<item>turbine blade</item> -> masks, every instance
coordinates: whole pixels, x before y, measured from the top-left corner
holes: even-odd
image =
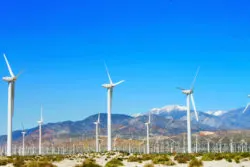
[[[41,104],[41,122],[43,122],[43,106]]]
[[[98,113],[98,118],[97,122],[100,123],[100,113]]]
[[[7,58],[5,54],[3,54],[5,60],[10,74],[12,76],[10,77],[15,77],[15,76],[11,68]]]
[[[244,114],[250,105],[250,103],[248,103],[243,112],[243,114]]]
[[[150,125],[151,121],[151,115],[149,111],[149,118],[148,122]]]
[[[113,84],[111,77],[109,73],[108,67],[107,67],[106,63],[104,63],[105,65],[106,71],[111,85],[112,84]]]
[[[198,114],[196,108],[194,99],[193,94],[189,95],[191,96],[191,100],[194,110],[197,122],[199,121],[198,116]]]
[[[20,71],[22,72],[19,72],[16,76],[17,79],[24,71]]]
[[[194,79],[191,85],[191,88],[189,89],[193,90],[195,82],[199,72],[200,68],[199,66],[198,68],[195,75]]]
[[[179,87],[175,87],[180,90],[184,90],[186,89]]]
[[[122,80],[114,84],[114,86],[118,85],[124,82],[126,80]]]
[[[21,124],[22,128],[22,129],[24,133],[24,127],[22,122]]]

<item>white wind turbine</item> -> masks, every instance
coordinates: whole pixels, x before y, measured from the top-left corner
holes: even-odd
[[[147,148],[146,153],[149,154],[150,152],[149,139],[149,126],[151,123],[151,117],[149,112],[148,122],[145,123],[147,130]]]
[[[22,135],[22,141],[23,139],[22,143],[23,141],[22,150],[22,154],[24,157],[25,153],[25,138],[26,130],[25,132],[24,127],[22,123],[22,133],[21,131]]]
[[[6,77],[3,77],[3,80],[7,82],[8,82],[8,115],[7,132],[7,156],[11,156],[12,154],[12,121],[14,110],[14,105],[15,87],[15,83],[20,74],[20,72],[16,77],[14,74],[11,68],[7,58],[5,54],[3,54],[5,60],[7,65],[10,76]]]
[[[100,117],[100,113],[98,113],[98,118],[96,122],[93,123],[96,125],[96,152],[97,152],[101,151],[99,149],[99,131]]]
[[[43,114],[42,116],[43,109],[41,105],[41,117],[39,121],[37,121],[39,126],[39,155],[43,154],[42,153],[42,130],[43,118]]]
[[[243,112],[243,114],[244,114],[250,105],[250,103],[248,103]],[[250,95],[247,96],[250,98]]]
[[[113,88],[118,85],[122,83],[123,82],[125,81],[123,80],[122,80],[116,83],[113,83],[111,78],[107,67],[105,63],[106,70],[109,80],[110,83],[108,84],[103,84],[102,86],[107,89],[107,129],[108,133],[107,136],[108,134],[107,147],[107,151],[111,151],[112,149],[111,128],[111,114],[112,100]]]
[[[179,87],[177,88],[183,91],[181,92],[187,96],[187,102],[186,100],[187,106],[187,135],[188,153],[192,153],[192,150],[191,145],[192,147],[191,140],[191,126],[190,109],[190,98],[192,103],[192,104],[195,114],[197,122],[198,120],[198,113],[197,113],[194,99],[193,95],[194,91],[194,84],[196,80],[197,76],[199,72],[199,67],[197,71],[194,79],[190,89],[186,89],[180,88]]]

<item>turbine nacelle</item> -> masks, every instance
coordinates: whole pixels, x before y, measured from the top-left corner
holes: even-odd
[[[182,93],[188,95],[192,94],[193,92],[193,90],[182,90]]]
[[[38,124],[41,125],[43,124],[43,121],[37,121]]]
[[[114,85],[112,84],[103,84],[102,87],[109,89],[114,87]]]
[[[95,125],[100,124],[99,122],[94,122]]]
[[[2,79],[7,82],[14,82],[18,79],[15,77],[3,77]]]
[[[22,135],[25,135],[27,133],[24,131],[20,133],[24,134]]]

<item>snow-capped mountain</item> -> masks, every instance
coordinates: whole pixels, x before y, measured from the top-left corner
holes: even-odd
[[[215,111],[208,111],[205,113],[216,116],[220,116],[226,113],[227,113],[227,111],[219,110]]]
[[[175,111],[185,111],[187,110],[186,106],[174,105],[168,105],[161,108],[154,108],[150,110],[150,113],[154,114],[159,115],[163,113],[169,113]]]

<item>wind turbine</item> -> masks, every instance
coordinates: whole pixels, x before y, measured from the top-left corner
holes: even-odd
[[[192,147],[191,140],[191,126],[190,109],[190,98],[192,103],[192,104],[195,114],[197,122],[198,120],[198,113],[197,113],[195,104],[193,95],[194,91],[194,84],[196,80],[197,76],[199,72],[199,68],[198,68],[190,89],[185,89],[178,87],[182,92],[184,94],[187,96],[187,101],[186,99],[187,107],[187,135],[188,153],[192,153],[192,150],[191,145]]]
[[[125,81],[123,80],[122,80],[116,83],[113,83],[107,67],[105,63],[106,70],[109,80],[110,83],[108,84],[103,84],[102,86],[107,89],[107,128],[108,134],[107,147],[107,151],[111,151],[112,149],[111,128],[111,112],[112,100],[113,88],[118,85],[122,83],[123,82]]]
[[[250,103],[248,103],[243,112],[243,114],[244,114],[250,105]],[[248,95],[248,98],[250,98],[250,95]]]
[[[98,118],[96,122],[93,123],[96,125],[96,152],[97,152],[101,151],[99,149],[99,131],[100,117],[100,113],[98,113]]]
[[[6,77],[3,77],[3,80],[7,82],[8,82],[8,115],[7,132],[7,156],[11,156],[12,154],[12,121],[14,110],[14,103],[15,87],[15,83],[20,74],[20,72],[16,77],[14,74],[11,68],[7,58],[5,54],[3,54],[5,61],[7,65],[10,76]]]
[[[25,132],[23,124],[22,125],[22,133],[21,131],[22,135],[23,143],[22,154],[24,157],[25,153],[25,136],[26,132]]]
[[[149,126],[151,123],[151,118],[150,120],[151,117],[149,112],[148,122],[145,123],[147,130],[147,151],[146,149],[147,153],[148,155],[150,152],[149,139]]]
[[[42,146],[41,141],[42,143],[41,139],[42,141],[42,130],[43,118],[43,114],[42,116],[43,109],[41,105],[41,117],[39,121],[37,121],[39,126],[39,155],[43,154],[42,153]]]

